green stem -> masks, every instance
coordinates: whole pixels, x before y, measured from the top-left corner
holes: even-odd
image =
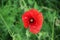
[[[52,39],[50,40],[54,40],[54,25],[55,17],[53,21],[52,32]]]
[[[0,16],[6,27],[10,35],[12,34],[12,33],[8,25],[1,14],[0,15]]]
[[[28,10],[28,8],[26,2],[24,0],[20,0],[20,4],[22,9],[24,9],[24,11]],[[22,3],[23,3],[23,4],[22,5]]]

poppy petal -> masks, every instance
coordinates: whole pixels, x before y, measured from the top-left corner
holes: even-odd
[[[34,33],[32,34],[37,34],[41,29],[41,27],[39,26],[33,25],[35,26],[30,26],[30,32]]]
[[[28,28],[29,24],[29,14],[28,13],[30,12],[25,12],[22,16],[22,18],[24,25],[25,28]]]

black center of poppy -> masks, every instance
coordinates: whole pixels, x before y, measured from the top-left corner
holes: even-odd
[[[30,23],[33,23],[34,21],[34,19],[32,17],[30,20]]]

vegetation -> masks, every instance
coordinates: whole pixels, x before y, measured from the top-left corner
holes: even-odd
[[[0,0],[0,40],[60,40],[60,0]],[[36,35],[31,33],[26,29],[24,27],[22,20],[22,14],[26,11],[32,8],[33,8],[34,8],[43,13],[44,19],[43,25],[41,31],[37,34]]]

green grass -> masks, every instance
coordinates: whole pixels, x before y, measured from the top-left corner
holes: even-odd
[[[60,2],[59,4],[60,1],[58,0],[0,0],[0,40],[60,40]],[[41,31],[37,34],[36,35],[31,33],[26,29],[24,27],[22,20],[22,14],[26,11],[32,8],[33,8],[37,9],[40,13],[41,11],[44,17],[44,20],[43,25]]]

